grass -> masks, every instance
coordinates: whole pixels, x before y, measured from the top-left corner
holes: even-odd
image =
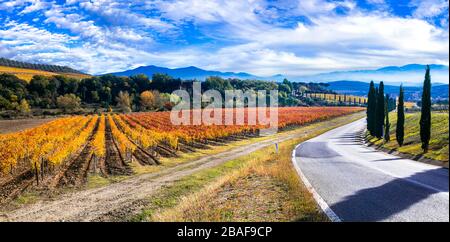
[[[428,152],[424,154],[421,148],[420,131],[419,120],[420,122],[420,112],[414,113],[405,113],[405,130],[404,143],[402,147],[399,146],[396,140],[395,133],[397,117],[397,113],[391,112],[389,115],[391,125],[390,132],[390,141],[386,144],[383,139],[378,140],[376,137],[370,137],[369,141],[374,144],[391,150],[395,150],[399,152],[427,158],[439,161],[448,162],[449,160],[449,113],[432,113],[432,117],[431,138]]]
[[[362,117],[362,113],[308,125],[292,131],[305,134],[297,138],[279,143],[279,153],[275,153],[274,147],[270,146],[259,150],[252,153],[224,163],[216,167],[203,170],[164,187],[149,199],[149,204],[141,213],[131,218],[132,221],[327,221],[327,219],[319,209],[311,195],[303,185],[291,163],[291,152],[297,144],[329,130]]]
[[[130,177],[124,175],[118,176],[111,176],[105,177],[98,174],[89,174],[87,178],[86,188],[89,189],[97,188],[102,187],[109,185],[113,183],[119,182],[125,180]]]
[[[37,201],[39,197],[39,195],[35,192],[26,192],[22,194],[15,199],[14,202],[15,203],[18,205],[22,205],[31,204]]]
[[[61,75],[65,75],[65,76],[78,79],[87,78],[90,76],[76,73],[58,73],[39,70],[32,69],[28,69],[12,67],[0,66],[0,73],[5,73],[12,74],[16,76],[20,79],[27,81],[31,80],[33,76],[38,75],[48,76]]]
[[[194,152],[190,153],[181,153],[178,157],[170,158],[165,158],[163,157],[160,159],[161,165],[155,166],[149,166],[141,165],[136,161],[130,163],[130,167],[131,167],[135,175],[151,173],[157,172],[169,168],[182,164],[197,160],[205,157],[217,154],[230,150],[237,147],[265,140],[270,138],[271,136],[265,137],[259,137],[246,139],[225,144],[221,146],[212,146],[208,149],[199,149]],[[95,175],[89,174],[86,186],[88,189],[101,187],[123,180],[127,178],[126,176],[116,176],[104,177],[99,175]],[[292,132],[285,132],[288,134]]]
[[[232,149],[258,142],[270,139],[277,135],[272,135],[270,136],[263,136],[251,138],[247,138],[242,140],[230,142],[219,146],[211,146],[207,149],[196,149],[195,152],[187,153],[178,153],[178,157],[172,157],[168,158],[162,157],[160,158],[161,165],[155,166],[142,166],[137,162],[133,162],[129,165],[133,170],[135,174],[143,174],[155,172],[182,164],[191,162],[202,158],[207,157],[231,150]],[[283,134],[277,134],[278,136],[283,135],[283,136],[288,135],[299,132],[297,128],[292,129],[281,132]]]
[[[302,185],[291,164],[290,155],[294,145],[304,139],[297,139],[281,143],[278,155],[274,152],[273,147],[262,149],[242,158],[228,162],[222,166],[187,179],[186,181],[195,181],[197,192],[177,199],[177,194],[171,194],[170,204],[179,203],[172,208],[155,213],[150,220],[163,221],[290,221],[294,220],[309,221],[327,221],[326,217],[321,213],[312,197]],[[183,186],[191,191],[192,187]],[[181,182],[177,187],[185,182]]]

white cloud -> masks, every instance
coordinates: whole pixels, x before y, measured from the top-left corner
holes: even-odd
[[[10,11],[14,9],[15,7],[20,6],[24,4],[29,1],[21,0],[2,0],[4,1],[0,1],[0,10],[10,10]]]
[[[173,27],[172,25],[157,18],[148,17],[144,15],[135,13],[129,10],[132,5],[133,5],[133,1],[130,2],[126,1],[97,0],[99,1],[83,1],[79,3],[80,7],[91,12],[93,12],[100,15],[108,20],[110,24],[130,26],[140,26],[154,29],[154,30],[163,32],[171,30]]]
[[[59,6],[55,5],[44,13],[46,18],[44,23],[52,23],[56,25],[56,27],[70,30],[72,33],[80,35],[82,37],[90,37],[99,39],[102,35],[102,31],[101,28],[95,25],[94,21],[91,20],[85,21],[81,15],[74,13],[68,14],[64,13],[64,9]]]
[[[417,18],[431,18],[439,15],[443,13],[448,11],[449,4],[449,0],[413,0],[410,4],[410,6],[415,7],[417,9],[413,12],[413,16]]]
[[[48,8],[49,4],[49,3],[41,1],[42,0],[33,0],[29,1],[30,5],[26,6],[19,14],[26,14],[40,10]]]
[[[53,4],[49,9],[35,1],[16,1],[0,2],[0,8],[17,9],[22,12],[40,11],[44,14],[38,17],[52,27],[47,30],[15,22],[0,28],[0,55],[29,60],[46,60],[50,63],[63,64],[95,74],[118,71],[138,66],[151,64],[170,67],[197,66],[202,68],[226,71],[244,71],[263,76],[278,74],[297,76],[337,70],[358,69],[372,69],[389,65],[402,65],[410,63],[438,63],[448,65],[448,28],[435,26],[428,18],[442,14],[443,1],[427,0],[429,7],[420,6],[422,2],[413,2],[417,8],[411,17],[399,17],[380,9],[371,13],[358,9],[354,1],[329,1],[321,0],[301,1],[283,0],[272,2],[261,0],[236,1],[216,0],[187,0],[173,1],[151,0],[144,1],[82,0],[69,0],[63,5]],[[206,43],[191,43],[182,36],[185,25],[194,25],[195,31],[191,37],[212,39]],[[369,4],[384,5],[384,0],[367,0]],[[280,19],[289,19],[294,23],[284,27]],[[337,9],[346,9],[345,14],[336,13]],[[298,22],[299,17],[307,18],[306,23]],[[71,34],[55,34],[64,29]],[[422,9],[432,9],[428,12],[421,14]],[[178,45],[172,45],[177,41],[186,41]]]
[[[9,21],[4,27],[0,29],[0,36],[7,36],[0,39],[0,52],[3,56],[20,60],[43,63],[49,63],[69,66],[92,73],[96,73],[113,71],[123,67],[124,63],[130,62],[134,63],[138,62],[143,63],[143,60],[153,56],[135,48],[119,43],[111,43],[107,45],[100,45],[96,43],[84,43],[83,45],[75,47],[70,47],[74,42],[78,41],[78,37],[71,36],[64,34],[58,34],[52,33],[44,29],[37,28],[26,24],[20,24],[14,21]],[[127,32],[123,32],[122,38],[126,38]],[[123,30],[116,29],[115,35]]]
[[[199,10],[204,14],[199,16],[189,10],[182,15],[174,9],[169,11],[167,17],[172,13],[176,13],[175,19],[179,20],[183,18],[197,18],[191,20],[203,23],[207,22],[226,21],[221,29],[205,28],[209,36],[221,37],[228,34],[232,39],[239,40],[241,44],[221,48],[215,52],[198,54],[202,59],[188,58],[195,61],[183,65],[190,65],[194,64],[203,67],[222,70],[251,72],[258,75],[269,75],[280,73],[294,76],[334,70],[367,68],[372,69],[388,65],[402,65],[414,62],[421,63],[438,63],[448,65],[448,30],[440,28],[420,19],[404,18],[387,15],[364,14],[358,11],[346,16],[326,16],[318,14],[319,10],[309,12],[310,16],[317,15],[317,17],[311,17],[312,25],[299,24],[296,28],[282,28],[265,24],[260,21],[248,11],[238,15],[231,13],[236,12],[234,5],[230,10],[226,5],[219,10],[211,5]],[[195,6],[196,1],[190,1],[191,6]],[[178,5],[185,2],[177,2],[172,4]],[[305,7],[306,11],[314,8]],[[323,7],[331,9],[336,6]],[[176,62],[181,65],[180,61]]]
[[[14,11],[16,9],[22,9],[19,13],[19,15],[27,14],[33,12],[47,8],[50,4],[48,2],[40,0],[4,0],[0,1],[0,10]]]

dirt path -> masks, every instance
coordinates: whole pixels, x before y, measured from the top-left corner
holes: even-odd
[[[294,133],[281,133],[277,137],[251,144],[239,147],[228,151],[206,157],[158,172],[154,173],[141,175],[104,187],[82,191],[64,195],[57,200],[53,201],[41,201],[7,213],[0,214],[0,221],[103,221],[112,220],[116,217],[120,218],[141,208],[141,206],[147,202],[146,199],[164,185],[169,185],[173,182],[181,178],[192,174],[201,170],[213,167],[225,162],[250,153],[262,148],[273,145],[275,140],[279,142],[285,141],[294,138],[301,137],[332,126],[339,125],[349,122],[351,118],[347,116],[320,123],[310,128],[302,129]]]
[[[57,118],[31,118],[29,119],[5,120],[0,120],[0,134],[4,134],[16,132],[27,129],[36,127],[37,126],[54,120]]]

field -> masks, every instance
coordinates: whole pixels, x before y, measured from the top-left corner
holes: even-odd
[[[390,132],[390,142],[384,143],[382,139],[378,140],[372,137],[369,141],[390,150],[394,150],[419,157],[423,156],[423,157],[445,162],[448,164],[449,158],[449,113],[432,113],[431,137],[429,151],[424,154],[421,148],[419,120],[420,120],[420,112],[412,113],[405,113],[405,130],[404,145],[401,147],[398,146],[395,135],[396,124],[397,116],[396,118],[397,113],[391,112],[389,116],[391,125]]]
[[[31,80],[33,76],[38,75],[48,76],[61,75],[65,75],[65,76],[78,79],[87,78],[90,76],[86,75],[74,73],[58,73],[39,70],[29,69],[18,68],[14,67],[0,66],[0,73],[5,73],[12,74],[16,76],[20,79],[27,81]]]
[[[140,167],[161,165],[161,158],[171,158],[176,159],[179,153],[195,153],[197,149],[207,150],[212,146],[223,145],[230,141],[242,140],[259,135],[259,130],[266,126],[261,124],[251,125],[237,125],[221,126],[217,125],[181,126],[170,125],[170,112],[151,113],[109,114],[86,116],[76,116],[58,119],[34,128],[14,133],[0,135],[0,155],[1,159],[0,168],[0,196],[1,202],[8,201],[22,193],[26,188],[51,189],[70,187],[79,187],[85,184],[89,174],[96,175],[103,177],[132,175]],[[282,130],[362,110],[360,108],[340,107],[319,107],[315,108],[279,108],[279,125]]]
[[[405,109],[410,109],[416,107],[417,107],[417,106],[415,102],[404,102],[404,105]]]
[[[365,97],[350,95],[333,94],[317,93],[306,93],[307,98],[308,97],[315,98],[328,101],[328,102],[337,103],[342,102],[347,103],[364,104],[367,102],[367,98]]]
[[[0,120],[0,135],[3,134],[17,132],[22,130],[29,129],[34,127],[51,121],[55,119],[53,118],[29,118],[25,119],[5,120]]]

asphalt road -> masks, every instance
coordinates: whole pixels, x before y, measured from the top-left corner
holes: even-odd
[[[367,122],[363,119],[349,124],[332,130],[317,137],[300,144],[295,151],[295,162],[300,171],[300,175],[306,178],[323,204],[327,205],[341,221],[449,221],[449,173],[447,169],[402,158],[385,153],[366,146],[361,143],[360,136]]]

